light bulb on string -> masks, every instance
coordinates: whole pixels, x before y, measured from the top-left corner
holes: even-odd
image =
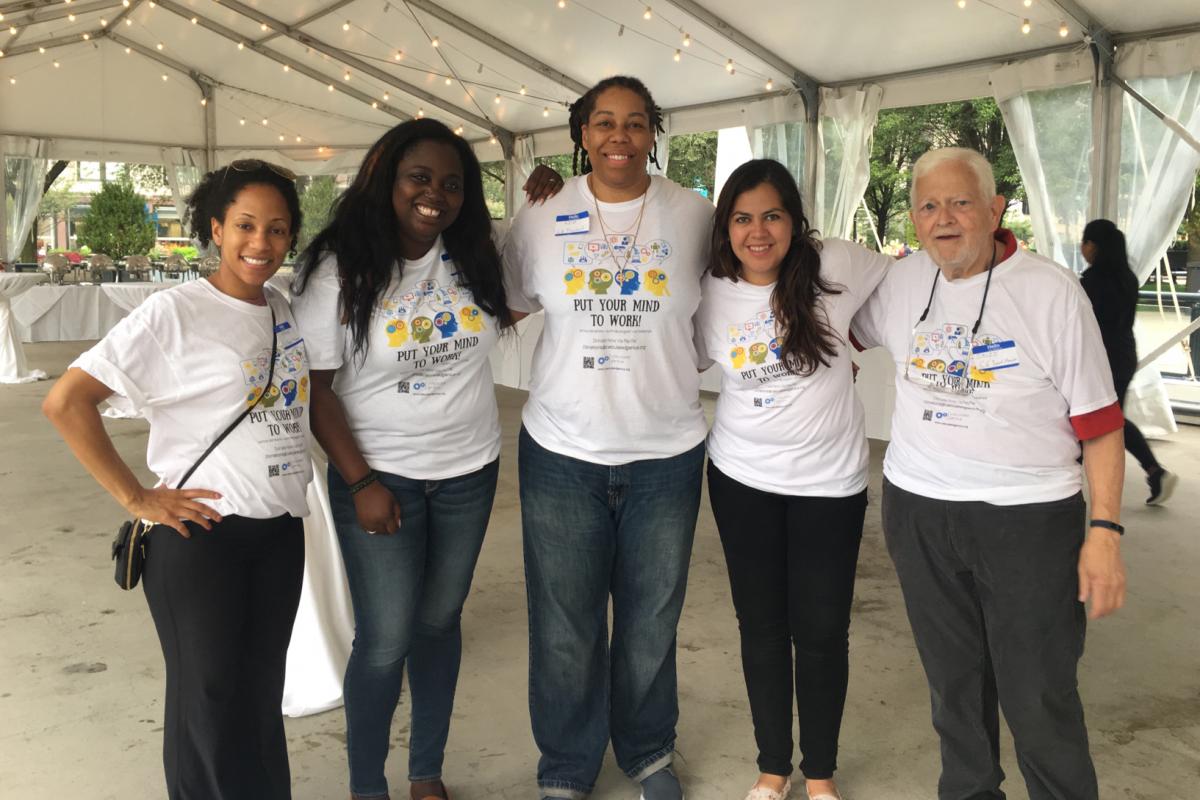
[[[61,66],[59,61],[57,60],[52,61],[54,68],[58,68]]]
[[[525,85],[521,85],[520,89],[519,90],[519,94],[523,96],[527,95],[527,88]]]
[[[100,26],[106,28],[108,24],[108,20],[104,18],[100,18]]]
[[[382,96],[382,98],[385,102],[390,100],[390,93],[387,91],[385,91]]]
[[[84,33],[83,35],[82,33],[82,38],[85,42],[86,41],[90,40],[90,34],[88,33]]]
[[[774,86],[773,79],[767,79],[765,86],[766,91],[772,91]]]
[[[351,74],[349,71],[345,71],[343,75],[343,80],[346,81],[350,81],[351,79]]]
[[[347,20],[343,23],[342,27],[342,31],[349,31],[351,26],[351,21]]]
[[[1022,20],[1021,30],[1022,34],[1029,34],[1032,28],[1030,20],[1026,18]]]
[[[1064,21],[1060,23],[1059,34],[1060,37],[1065,38],[1069,35],[1069,28],[1066,22]]]
[[[651,7],[647,6],[643,14],[643,19],[649,21],[653,16]]]
[[[440,46],[440,40],[438,36],[433,36],[430,42],[432,47],[437,48]]]
[[[267,118],[263,118],[261,121],[261,125],[265,127],[268,126],[269,122]]]
[[[498,105],[500,104],[502,99],[500,94],[496,94],[494,100],[494,104]]]
[[[237,45],[237,49],[241,52],[244,48],[244,42],[239,41]]]
[[[676,63],[681,61],[681,50],[677,48],[674,52],[673,59]]]
[[[682,43],[684,47],[690,47],[691,43],[691,39],[690,34],[685,32],[683,36]]]
[[[444,81],[445,85],[450,86],[453,82],[451,77],[447,76]]]
[[[198,24],[198,17],[193,16],[190,20],[191,24],[196,25]]]
[[[130,47],[126,47],[125,49],[125,53],[128,55],[131,54],[132,51]]]
[[[239,123],[241,126],[245,126],[246,122],[246,118],[240,118]]]
[[[549,115],[549,108],[544,106],[543,111],[543,117],[548,117]]]
[[[419,108],[416,115],[418,118],[422,118],[426,115],[423,108]]]
[[[729,58],[725,64],[725,68],[728,73],[733,74],[734,70],[734,63],[732,59],[733,58]]]
[[[401,61],[404,56],[403,51],[397,50],[393,57],[395,61]]]
[[[328,83],[327,90],[332,93],[335,89],[335,88],[334,84],[330,83],[329,85]]]
[[[966,0],[957,0],[956,4],[959,9],[965,9],[966,5]]]
[[[566,5],[566,0],[557,0],[557,7],[560,9],[565,9]]]
[[[201,106],[207,106],[207,98],[201,98],[199,102]]]
[[[1029,8],[1033,5],[1033,0],[1023,0],[1023,4],[1025,8]]]

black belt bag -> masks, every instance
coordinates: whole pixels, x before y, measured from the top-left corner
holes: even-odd
[[[115,581],[122,590],[130,590],[136,587],[142,575],[146,556],[147,535],[156,523],[138,519],[123,522],[111,546],[111,557],[115,564]],[[211,453],[249,414],[263,399],[272,386],[277,350],[276,316],[271,307],[272,346],[268,379],[254,403],[247,407],[214,441],[189,469],[176,487],[180,490],[195,471]]]

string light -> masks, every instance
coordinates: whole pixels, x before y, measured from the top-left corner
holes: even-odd
[[[198,24],[198,17],[193,16],[190,20],[191,24],[196,25]]]
[[[351,74],[349,71],[345,71],[343,75],[343,80],[346,81],[350,81],[351,79]]]
[[[269,26],[265,23],[261,23],[263,24],[260,24],[260,29],[262,32],[266,32],[270,30]]]
[[[343,23],[342,27],[342,31],[349,31],[351,26],[351,21],[347,20]]]
[[[494,103],[498,106],[501,102],[501,98],[502,99],[500,94],[496,94],[494,99]]]
[[[460,136],[462,136],[464,132],[464,127],[460,125],[455,129],[455,133]]]
[[[39,54],[45,54],[46,51],[44,47],[39,47],[38,50],[39,50]]]
[[[1069,29],[1067,24],[1064,20],[1060,25],[1059,32],[1059,37],[1066,38],[1069,34]]]
[[[521,85],[519,92],[519,94],[523,96],[527,95],[527,88],[525,85]]]
[[[239,123],[241,126],[245,126],[246,122],[246,118],[240,118]]]
[[[1023,4],[1025,8],[1029,8],[1033,5],[1033,0],[1023,0]]]
[[[131,54],[132,51],[130,47],[126,47],[125,49],[125,53],[128,55]]]
[[[285,136],[283,134],[279,134],[278,138],[281,142],[285,140]]]
[[[244,50],[244,42],[239,41],[237,45],[237,49],[240,51]]]
[[[100,18],[100,23],[101,27],[107,27],[108,23],[108,20],[104,18]]]
[[[382,96],[383,100],[385,101],[389,101],[390,99],[390,93],[387,91],[385,91]]]
[[[199,102],[201,106],[207,106],[207,98],[201,98]]]
[[[1021,30],[1022,34],[1029,34],[1032,28],[1030,20],[1026,18],[1022,20]]]
[[[683,36],[682,43],[684,47],[690,47],[691,43],[691,39],[690,34],[685,32]]]
[[[302,137],[298,135],[295,137],[295,141],[298,143],[302,142]]]
[[[397,50],[393,57],[395,61],[400,61],[403,59],[404,55],[402,50]]]
[[[126,26],[132,26],[132,19],[130,18],[126,18],[125,21]]]
[[[426,115],[423,108],[419,108],[416,115],[418,118],[422,118]]]
[[[773,79],[768,79],[765,84],[766,91],[772,91],[774,87]]]
[[[58,60],[54,60],[53,63],[54,68],[56,68],[56,69],[60,67],[60,63]]]
[[[268,126],[268,120],[267,118],[263,118],[261,122],[262,126]]]
[[[156,45],[156,49],[160,51],[164,50],[164,46],[162,42],[158,42]]]
[[[725,68],[728,73],[733,74],[734,70],[734,63],[731,57],[726,61]]]
[[[86,33],[82,34],[82,39],[86,41],[91,39],[90,38],[90,34],[89,33]]]
[[[329,83],[331,84],[328,84],[327,89],[329,92],[333,92],[335,88],[333,83]]]
[[[549,115],[549,108],[544,106],[543,111],[543,117],[548,117]]]
[[[378,109],[378,101],[372,101],[371,105],[373,109]]]
[[[453,82],[451,77],[447,76],[444,81],[445,85],[450,86]]]
[[[16,35],[18,31],[18,30],[15,26],[11,26],[10,25],[9,30],[10,35]]]
[[[122,5],[127,9],[130,5],[130,0],[122,0]]]
[[[162,82],[163,81],[167,81],[169,76],[165,73],[161,75]]]
[[[566,5],[566,0],[557,0],[557,7],[560,9],[565,9]]]
[[[70,13],[69,12],[68,17],[69,22],[73,22],[76,20],[76,16],[74,13]],[[10,30],[12,30],[11,27]]]
[[[643,19],[648,21],[652,19],[653,13],[652,15],[652,10],[650,6],[647,6],[643,14]]]
[[[681,49],[675,49],[673,59],[676,63],[681,61]]]
[[[431,39],[431,46],[437,49],[440,45],[440,41],[439,37],[435,36]]]
[[[966,5],[966,0],[957,0],[957,7],[960,9],[965,9]]]

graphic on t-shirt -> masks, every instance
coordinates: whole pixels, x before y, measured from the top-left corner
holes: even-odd
[[[452,337],[458,331],[458,324],[454,314],[449,311],[438,312],[433,321],[434,325],[440,333],[443,339]]]
[[[773,337],[768,344],[769,351],[775,356],[776,360],[781,360],[782,356],[781,351],[782,341],[777,337]]]
[[[606,295],[608,288],[613,284],[613,276],[611,272],[605,269],[595,269],[590,272],[588,287],[597,295]]]
[[[729,360],[727,374],[741,384],[754,387],[754,396],[746,395],[746,402],[754,408],[785,408],[804,390],[804,380],[788,369],[781,356],[782,340],[777,335],[775,319],[770,307],[756,312],[752,318],[739,322],[720,326],[716,330],[724,330],[726,350]]]
[[[407,323],[401,319],[392,319],[387,323],[386,330],[389,347],[394,348],[401,347],[408,339],[408,332]]]
[[[584,287],[583,270],[578,268],[566,270],[564,277],[564,283],[566,287],[566,293],[569,295],[575,295]]]
[[[668,286],[668,276],[665,272],[656,269],[652,269],[647,272],[647,287],[652,294],[659,297],[670,294]]]
[[[749,350],[749,358],[751,362],[757,365],[764,364],[768,350],[767,345],[760,342],[753,343]]]
[[[620,285],[620,291],[621,295],[632,295],[636,293],[640,287],[640,274],[634,269],[628,268],[618,272],[615,277],[616,282]]]
[[[432,335],[433,327],[432,321],[429,317],[419,316],[412,320],[412,335],[416,342],[421,343],[428,343]]]
[[[240,365],[243,378],[248,388],[245,399],[247,406],[253,406],[248,417],[248,427],[266,455],[268,476],[275,477],[291,474],[303,474],[308,468],[307,427],[303,420],[309,396],[309,380],[306,355],[301,337],[293,338],[295,329],[285,320],[277,325],[277,346],[273,378],[270,385],[266,386],[271,349],[266,346],[256,358],[243,360]]]
[[[996,378],[996,367],[1016,366],[1014,342],[989,333],[978,333],[973,338],[965,325],[954,323],[943,323],[915,331],[910,342],[908,375],[910,379],[940,390],[948,389],[964,394],[989,388]],[[990,351],[1002,353],[994,357]]]
[[[307,403],[308,399],[308,391],[309,379],[307,375],[302,375],[298,383],[298,393],[297,397],[300,403]]]
[[[485,327],[482,311],[478,308],[472,305],[465,305],[460,310],[460,317],[465,330],[471,332],[481,332]]]
[[[731,349],[730,356],[731,364],[735,370],[739,370],[744,366],[746,358],[746,351],[744,347],[736,346]]]

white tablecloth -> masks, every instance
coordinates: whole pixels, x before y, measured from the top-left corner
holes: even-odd
[[[314,453],[314,479],[306,493],[311,515],[304,520],[306,560],[302,593],[288,653],[283,703],[283,711],[287,716],[297,717],[332,709],[342,704],[342,685],[353,637],[353,611],[342,560],[331,516],[326,477],[326,463],[321,455]]]
[[[88,285],[43,285],[26,292],[12,303],[12,310],[22,342],[72,341],[100,339],[128,313],[151,294],[177,284],[173,282],[155,283],[131,283]]]
[[[11,307],[12,302],[27,294],[47,279],[46,275],[33,273],[0,273],[0,383],[26,383],[47,378],[47,374],[41,370],[29,370],[19,335],[19,329]]]

